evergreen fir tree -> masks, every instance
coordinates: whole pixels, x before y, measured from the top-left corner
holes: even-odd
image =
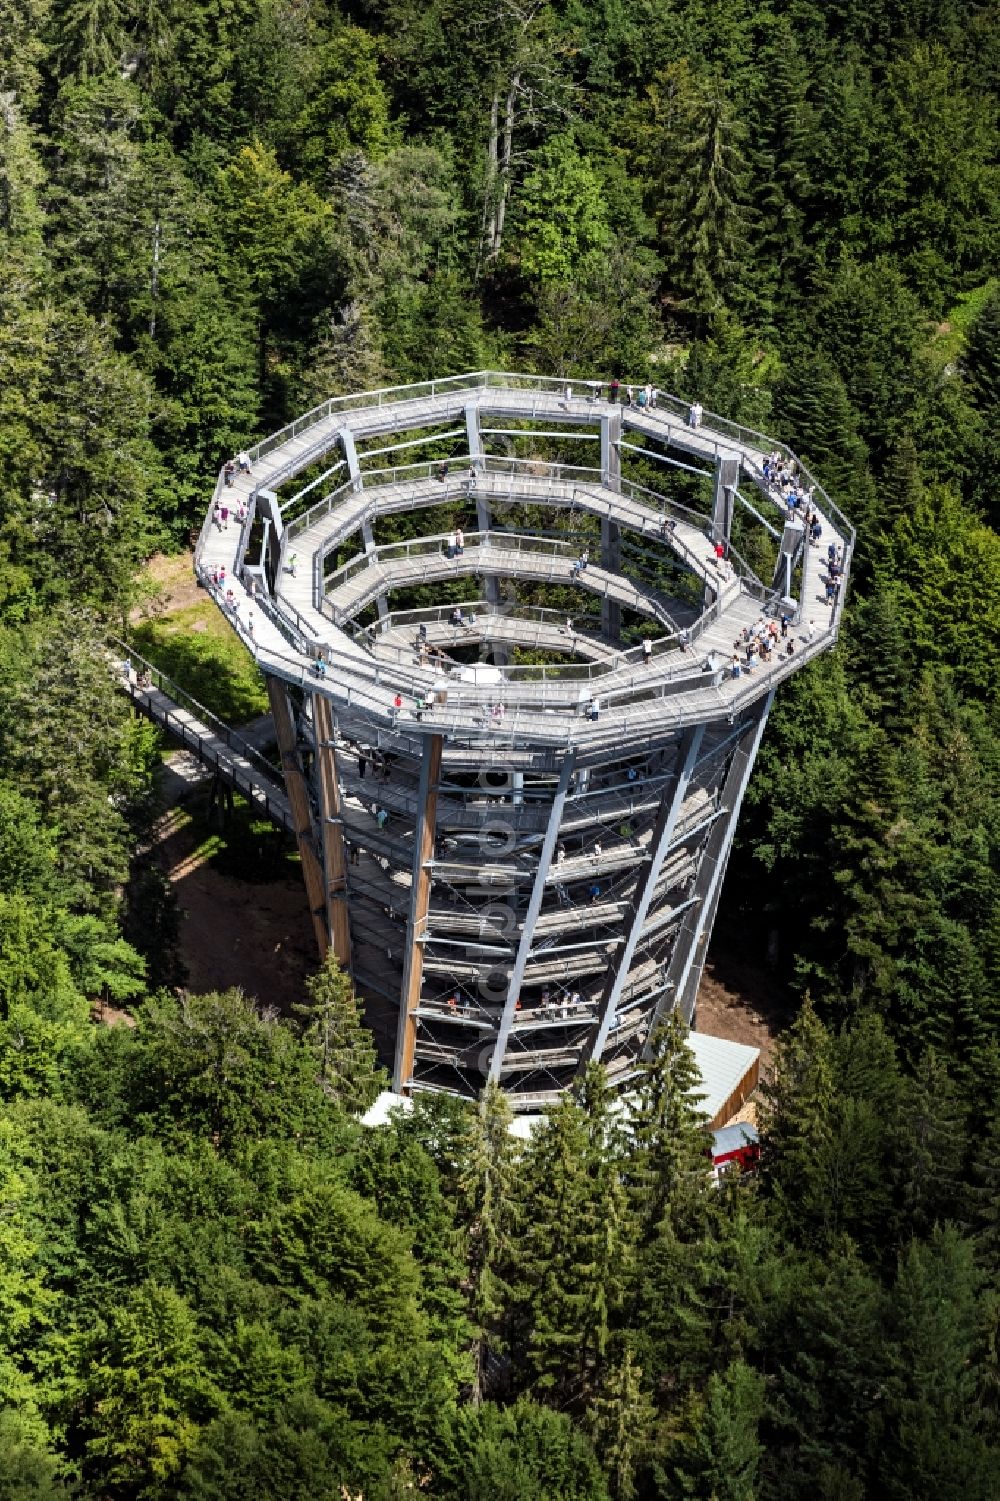
[[[988,1441],[994,1418],[982,1406],[975,1356],[985,1319],[981,1296],[983,1277],[974,1263],[973,1246],[953,1226],[934,1231],[928,1243],[914,1241],[901,1259],[890,1307],[891,1372],[886,1391],[887,1436],[879,1451],[877,1487],[888,1501],[909,1501],[914,1495],[933,1495],[943,1501],[991,1501],[1000,1483],[1000,1449]]]
[[[996,413],[1000,406],[1000,285],[989,295],[970,328],[962,361],[962,369],[974,400],[982,411]]]
[[[762,1322],[766,1332],[768,1371],[767,1413],[769,1492],[778,1501],[800,1501],[814,1494],[830,1499],[871,1494],[865,1487],[871,1452],[877,1451],[881,1437],[881,1400],[888,1369],[885,1342],[885,1296],[877,1279],[850,1249],[822,1258],[785,1256],[771,1268]]]
[[[745,255],[746,197],[742,125],[721,80],[716,80],[703,94],[686,139],[681,143],[672,171],[673,180],[665,213],[665,240],[670,277],[684,307],[692,312],[700,329],[724,306],[739,305],[739,275]]]
[[[587,1414],[588,1426],[597,1452],[603,1463],[614,1501],[634,1501],[638,1491],[637,1479],[649,1446],[655,1415],[653,1404],[643,1388],[641,1369],[635,1364],[631,1350],[626,1346],[620,1360],[609,1369],[600,1392]]]
[[[922,488],[918,449],[911,434],[905,431],[897,438],[889,454],[881,483],[882,508],[886,532],[900,516],[910,515],[914,512],[921,496]]]
[[[583,1408],[596,1392],[605,1367],[614,1316],[623,1304],[628,1263],[628,1230],[620,1161],[608,1149],[619,1129],[612,1114],[612,1098],[599,1068],[589,1070],[583,1094],[587,1105],[566,1096],[533,1136],[523,1160],[518,1221],[519,1262],[515,1312],[522,1329],[523,1356],[536,1392],[555,1404]]]
[[[757,1493],[757,1477],[763,1451],[758,1432],[764,1405],[764,1378],[740,1360],[709,1379],[703,1398],[692,1403],[691,1427],[682,1440],[672,1464],[668,1461],[668,1471],[672,1471],[676,1495],[704,1501],[753,1501]]]
[[[834,1129],[835,1085],[833,1041],[807,998],[797,1020],[776,1046],[772,1079],[764,1086],[758,1111],[761,1140],[761,1178],[787,1229],[799,1239],[823,1242],[832,1230],[827,1184],[819,1164],[834,1161],[838,1147]]]
[[[504,1350],[503,1325],[509,1301],[513,1250],[511,1238],[516,1157],[510,1129],[512,1116],[507,1099],[497,1084],[489,1082],[474,1115],[470,1115],[463,1155],[463,1170],[459,1185],[461,1214],[466,1227],[468,1267],[467,1288],[469,1314],[476,1332],[473,1347],[473,1402],[481,1401],[489,1384],[492,1360]]]
[[[684,1226],[699,1218],[710,1181],[704,1113],[699,1109],[701,1079],[687,1039],[687,1029],[678,1014],[673,1013],[651,1041],[649,1058],[643,1061],[632,1099],[630,1125],[634,1144],[628,1162],[629,1195],[632,1213],[643,1240],[650,1240],[667,1214],[676,1225]]]
[[[379,1066],[374,1042],[362,1019],[362,1010],[351,981],[330,950],[318,972],[305,981],[309,1002],[294,1008],[304,1019],[303,1038],[312,1046],[319,1060],[319,1078],[325,1093],[349,1113],[360,1114],[372,1104],[385,1084],[385,1077]]]
[[[965,1116],[962,1099],[939,1053],[929,1047],[919,1060],[914,1077],[906,1083],[901,1102],[900,1120],[894,1132],[895,1184],[900,1224],[896,1234],[897,1244],[902,1245],[911,1236],[926,1238],[937,1224],[962,1220],[967,1210],[960,1187],[966,1147]]]

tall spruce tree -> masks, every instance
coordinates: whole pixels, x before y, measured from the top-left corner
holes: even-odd
[[[716,79],[705,85],[685,139],[680,143],[665,208],[665,251],[669,278],[683,308],[690,311],[699,330],[704,330],[724,307],[740,307],[740,274],[745,261],[748,210],[743,127],[722,79]]]
[[[510,1129],[512,1115],[505,1096],[496,1083],[488,1083],[475,1113],[470,1115],[462,1157],[463,1169],[459,1185],[461,1210],[467,1238],[467,1288],[469,1315],[475,1330],[473,1349],[473,1402],[481,1401],[489,1386],[493,1364],[505,1348],[504,1325],[509,1302],[514,1248],[512,1240],[516,1156]]]
[[[620,1129],[602,1069],[590,1068],[579,1101],[565,1096],[532,1138],[523,1158],[517,1228],[519,1254],[514,1313],[520,1327],[520,1349],[534,1392],[555,1404],[582,1411],[600,1386],[608,1356],[613,1322],[624,1301],[629,1258],[627,1210],[621,1175]]]
[[[667,1215],[682,1230],[700,1219],[709,1183],[705,1118],[698,1105],[704,1097],[699,1091],[701,1080],[682,1019],[674,1012],[652,1040],[649,1056],[641,1066],[630,1109],[630,1123],[633,1145],[628,1162],[628,1180],[631,1211],[643,1241],[650,1241]]]
[[[655,1416],[654,1406],[643,1385],[642,1371],[636,1364],[630,1348],[626,1344],[620,1359],[609,1368],[601,1390],[587,1414],[587,1425],[605,1469],[614,1501],[633,1501],[638,1493],[639,1477],[647,1459]]]
[[[306,980],[307,1003],[296,1008],[303,1021],[303,1039],[315,1052],[319,1066],[319,1081],[324,1092],[349,1114],[360,1114],[373,1104],[386,1080],[379,1066],[374,1042],[362,1019],[362,1011],[350,977],[342,968],[331,950],[326,956],[318,972]]]

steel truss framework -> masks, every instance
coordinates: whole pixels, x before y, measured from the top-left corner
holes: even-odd
[[[690,1021],[739,811],[778,682],[836,639],[854,533],[818,486],[808,499],[824,535],[817,550],[764,471],[765,454],[776,449],[801,490],[813,482],[781,446],[707,415],[699,428],[668,397],[643,412],[610,404],[595,390],[491,372],[329,403],[253,451],[251,473],[219,486],[199,542],[196,565],[265,671],[316,941],[350,967],[398,1091],[447,1090],[473,1095],[492,1077],[522,1110],[550,1103],[595,1058],[621,1083],[632,1076],[657,1020],[676,1007]],[[592,470],[497,452],[495,443],[534,438],[595,438]],[[735,677],[729,666],[734,638],[783,615],[792,645]],[[378,543],[381,517],[448,505],[453,530],[402,544]],[[518,590],[540,582],[577,591],[585,626],[518,600]],[[749,525],[771,538],[770,578],[763,584],[744,553]],[[702,508],[670,499],[673,470],[705,476]],[[454,580],[476,578],[479,594],[471,620],[453,621]],[[566,543],[567,509],[589,526],[594,553],[581,570],[578,543]],[[437,604],[395,610],[392,596],[417,584],[438,589]],[[827,546],[840,556],[841,582],[830,602],[821,573]],[[623,619],[646,622],[651,648],[622,646]],[[545,652],[547,665],[521,668],[512,658],[520,645]],[[531,530],[505,525],[510,506],[531,507]],[[453,455],[447,466],[412,456],[435,442]],[[407,453],[403,471],[371,468],[395,449]],[[228,497],[246,518],[228,528],[219,514]],[[634,452],[643,455],[643,484],[623,472]],[[664,478],[649,484],[651,461]]]

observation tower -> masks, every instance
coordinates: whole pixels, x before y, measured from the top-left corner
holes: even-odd
[[[596,1058],[621,1085],[633,1075],[656,1021],[676,1008],[690,1022],[740,806],[775,693],[782,681],[836,641],[855,535],[845,518],[784,445],[659,393],[645,406],[611,402],[607,386],[481,371],[418,385],[335,398],[306,414],[222,471],[196,550],[196,570],[259,663],[266,680],[317,942],[350,969],[397,1091],[439,1090],[473,1095],[494,1078],[519,1111],[545,1108]]]

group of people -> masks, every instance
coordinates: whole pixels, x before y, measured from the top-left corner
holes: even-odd
[[[500,725],[506,717],[506,705],[501,699],[491,705],[481,705],[479,712],[482,725]]]
[[[370,770],[373,779],[377,778],[385,782],[389,780],[395,757],[390,753],[384,753],[375,749],[368,750],[359,749],[357,762],[359,778],[364,779]]]
[[[813,506],[814,485],[804,486],[801,482],[795,461],[784,457],[779,450],[774,450],[763,461],[762,470],[769,494],[775,502],[784,506],[789,520],[802,519],[814,543],[818,542],[821,531],[821,518]]]
[[[791,617],[784,613],[779,621],[761,616],[753,626],[744,628],[733,644],[733,653],[730,666],[730,676],[735,679],[740,677],[743,672],[752,672],[757,666],[770,664],[776,653],[792,658],[795,651],[794,641],[790,635]],[[810,621],[810,630],[816,629]]]
[[[231,515],[241,524],[247,519],[247,508],[245,503],[241,498],[232,509],[225,498],[216,499],[213,509],[213,520],[217,530],[227,530]]]
[[[450,665],[448,656],[441,648],[429,642],[426,624],[420,624],[414,641],[416,656],[418,665],[424,665],[432,660],[446,668]]]
[[[514,1003],[515,1014],[521,1016],[529,1014],[535,1018],[540,1014],[556,1017],[568,1018],[578,1011],[585,1008],[587,1004],[577,989],[570,992],[561,989],[561,994],[555,996],[550,986],[542,989],[538,1002],[534,1005],[526,1005],[522,996],[518,995]],[[444,1002],[444,1011],[451,1016],[465,1015],[486,1009],[475,1002],[463,990],[457,989],[447,995]]]
[[[225,485],[230,488],[234,486],[238,466],[239,472],[250,475],[252,464],[248,451],[242,450],[235,462],[231,459],[226,461],[223,470]]]
[[[610,381],[609,398],[614,405],[620,403],[628,407],[635,406],[640,409],[656,409],[660,390],[648,382],[637,390],[631,385],[625,385],[623,394],[619,378],[615,377]]]
[[[135,669],[131,659],[127,657],[122,660],[122,672],[126,685],[131,685],[134,677],[135,684],[140,690],[147,691],[152,687],[152,675],[150,670],[146,665],[140,670]]]
[[[772,498],[785,506],[788,520],[802,520],[811,546],[819,547],[822,536],[822,518],[813,504],[814,486],[801,485],[794,460],[786,459],[776,450],[766,457],[763,464],[763,474]],[[831,605],[836,603],[843,578],[844,550],[834,542],[827,547],[827,562],[825,584],[825,602]]]
[[[825,596],[827,604],[835,604],[839,594],[843,575],[844,557],[844,549],[832,542],[827,549],[827,569],[825,583]]]
[[[227,573],[225,565],[221,564],[211,568],[208,573],[208,579],[211,586],[217,591],[220,602],[225,610],[232,615],[234,621],[238,626],[240,617],[240,602],[231,583],[227,584]],[[244,626],[249,636],[254,637],[254,621],[252,609],[248,608]],[[257,590],[255,582],[251,579],[248,589],[251,604],[256,596]]]

